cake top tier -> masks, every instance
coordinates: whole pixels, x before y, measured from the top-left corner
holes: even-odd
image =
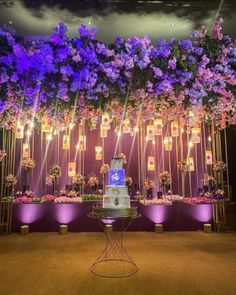
[[[113,159],[112,157],[111,164],[111,169],[122,170],[123,163],[122,159],[118,157],[114,157]]]

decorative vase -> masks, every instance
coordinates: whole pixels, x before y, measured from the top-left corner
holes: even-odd
[[[96,183],[95,185],[91,186],[92,193],[95,194],[96,194],[97,188],[98,187]]]
[[[153,198],[152,194],[153,190],[154,189],[151,188],[147,189],[147,199],[152,199]]]
[[[54,177],[53,184],[53,195],[56,196],[58,195],[58,178],[56,177]]]

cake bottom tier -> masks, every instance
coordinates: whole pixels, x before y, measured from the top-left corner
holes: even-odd
[[[106,208],[130,208],[130,197],[126,195],[125,196],[119,195],[120,196],[114,195],[116,196],[110,196],[104,195],[103,198],[103,207]]]

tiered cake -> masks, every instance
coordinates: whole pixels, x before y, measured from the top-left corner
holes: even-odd
[[[111,164],[111,168],[109,171],[109,175],[108,184],[105,189],[105,193],[103,197],[103,206],[98,205],[94,205],[90,216],[94,218],[104,219],[136,218],[139,216],[137,212],[137,207],[130,207],[130,198],[128,194],[128,189],[125,185],[125,171],[122,167],[122,159],[117,157],[112,159]]]
[[[125,184],[125,171],[122,167],[123,162],[121,158],[113,158],[111,162],[111,168],[109,171],[109,175],[108,184],[105,189],[105,194],[103,197],[103,208],[130,208],[130,198],[128,194],[128,189],[126,185]]]

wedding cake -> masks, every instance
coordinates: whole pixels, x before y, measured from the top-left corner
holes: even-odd
[[[128,194],[128,189],[126,185],[125,184],[125,171],[122,166],[123,166],[123,163],[121,158],[116,157],[111,160],[111,167],[109,171],[108,178],[108,184],[105,189],[105,193],[103,197],[103,208],[118,208],[116,209],[125,208],[130,208],[130,198]]]

